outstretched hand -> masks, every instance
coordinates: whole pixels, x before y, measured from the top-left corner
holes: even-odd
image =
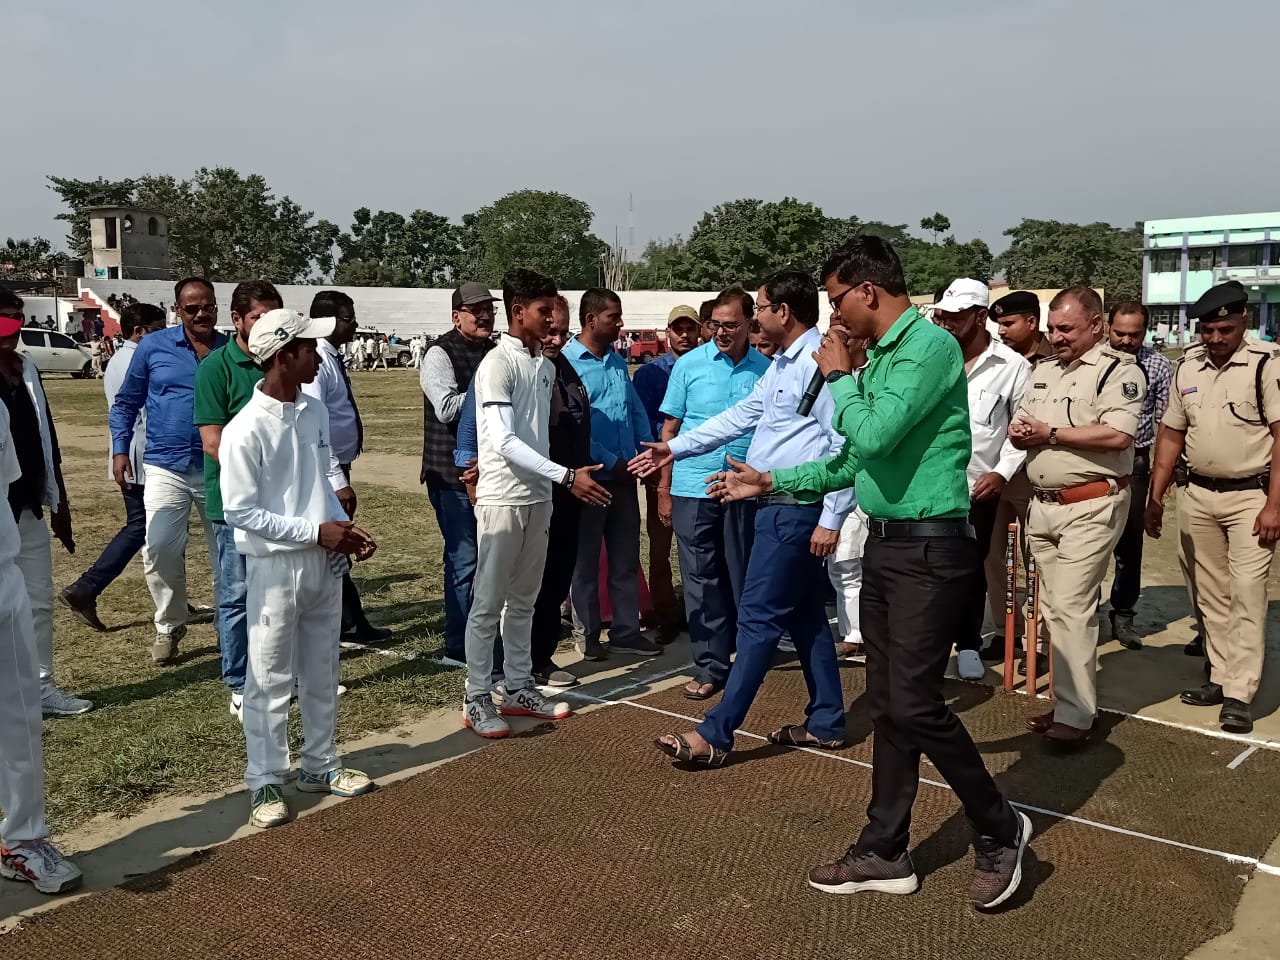
[[[601,463],[577,468],[574,472],[574,479],[571,491],[579,500],[590,505],[603,507],[608,505],[611,500],[611,495],[609,491],[594,480],[592,474],[602,469]]]
[[[627,468],[635,476],[643,478],[660,470],[673,462],[674,458],[667,443],[663,441],[654,442],[642,441],[641,445],[648,448],[629,461]]]
[[[746,464],[736,461],[731,457],[725,456],[730,469],[712,474],[706,478],[708,496],[722,502],[732,502],[764,495],[772,491],[772,480],[771,473],[758,471]]]

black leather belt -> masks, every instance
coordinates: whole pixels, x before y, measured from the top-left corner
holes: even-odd
[[[756,497],[758,506],[796,506],[821,508],[824,503],[821,499],[814,501],[805,502],[798,500],[793,494],[781,492],[775,492]]]
[[[1215,492],[1231,492],[1260,489],[1264,491],[1269,490],[1270,474],[1264,473],[1250,477],[1236,478],[1221,478],[1207,477],[1190,471],[1187,478],[1189,483]]]
[[[961,518],[915,521],[885,520],[870,517],[868,527],[870,535],[885,539],[928,538],[957,538],[976,539],[974,528],[966,519]]]

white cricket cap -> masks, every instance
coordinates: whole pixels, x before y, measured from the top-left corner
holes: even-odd
[[[309,318],[296,311],[281,308],[269,311],[258,318],[254,324],[248,340],[249,353],[260,365],[293,340],[304,338],[316,339],[326,337],[334,331],[336,322],[334,317]]]
[[[989,290],[986,284],[973,279],[961,278],[953,281],[943,295],[942,299],[933,305],[934,311],[959,312],[974,307],[989,307]]]

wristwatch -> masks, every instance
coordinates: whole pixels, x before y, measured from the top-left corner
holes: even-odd
[[[826,375],[825,379],[828,384],[833,384],[842,378],[851,375],[849,371],[838,370],[834,370]]]
[[[1058,427],[1052,427],[1049,432],[1048,439],[1048,444],[1055,446],[1058,444],[1057,435]]]
[[[576,472],[574,468],[567,468],[564,480],[562,481],[564,486],[571,488],[574,484]]]

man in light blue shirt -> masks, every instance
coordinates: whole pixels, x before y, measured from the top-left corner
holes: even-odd
[[[673,527],[677,537],[695,675],[684,690],[689,699],[705,700],[723,688],[728,676],[737,633],[737,613],[752,545],[756,502],[742,501],[725,504],[706,496],[706,476],[724,468],[726,455],[743,462],[747,457],[754,431],[749,431],[733,441],[665,467],[659,486],[659,512]],[[691,431],[750,395],[761,376],[770,368],[770,361],[748,344],[754,301],[741,287],[732,287],[717,296],[708,325],[714,331],[714,339],[682,356],[674,366],[660,411],[666,417],[661,439],[671,442],[682,429]]]
[[[600,642],[599,558],[603,544],[607,554],[609,598],[613,609],[608,651],[651,656],[661,653],[661,648],[641,635],[639,623],[639,568],[640,520],[636,479],[628,472],[628,462],[639,453],[641,443],[653,440],[650,423],[630,378],[625,360],[611,348],[622,328],[622,307],[617,293],[597,287],[584,292],[579,309],[582,330],[562,351],[587,389],[591,407],[591,458],[603,467],[594,478],[612,494],[608,507],[584,507],[580,525],[578,556],[571,589],[576,647],[586,660],[601,660],[607,652]]]
[[[216,541],[213,526],[205,515],[204,447],[193,416],[197,364],[229,339],[215,329],[218,308],[213,284],[204,278],[181,279],[175,286],[175,309],[180,325],[147,335],[139,344],[109,413],[115,481],[124,489],[136,483],[129,455],[138,414],[146,410],[146,430],[144,503],[147,529],[143,553],[144,571],[156,608],[156,637],[150,651],[156,663],[173,663],[188,620],[185,556],[191,507],[196,506],[203,524],[213,580],[217,582],[217,568],[212,549]]]
[[[825,558],[834,553],[843,522],[854,501],[852,489],[829,494],[821,503],[804,503],[787,494],[758,497],[753,546],[738,611],[737,652],[722,698],[695,731],[661,738],[659,748],[677,759],[722,764],[771,663],[784,630],[789,631],[803,666],[810,697],[805,723],[785,726],[769,735],[771,742],[788,746],[839,747],[845,738],[844,704],[835,652],[825,612]],[[755,430],[745,459],[751,466],[764,471],[766,464],[795,466],[834,454],[843,448],[843,438],[833,430],[833,400],[824,386],[808,415],[798,413],[798,405],[818,366],[812,356],[819,346],[817,285],[809,274],[788,268],[768,277],[757,293],[756,315],[763,331],[779,345],[779,352],[746,398],[696,428],[659,443],[632,461],[632,470],[643,477],[671,462],[710,452]]]

